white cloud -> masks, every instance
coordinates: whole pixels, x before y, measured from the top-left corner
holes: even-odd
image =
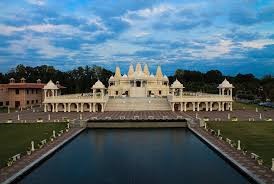
[[[72,52],[61,47],[57,47],[51,44],[48,38],[44,37],[40,37],[24,36],[25,37],[21,40],[15,40],[9,41],[10,46],[6,49],[10,52],[16,54],[27,54],[27,50],[32,49],[32,50],[36,50],[36,53],[41,55],[44,58],[48,58],[46,59],[62,56],[72,57],[74,55]]]
[[[3,24],[0,24],[0,35],[10,36],[11,35],[15,32],[22,31],[25,29],[21,27],[8,26]]]
[[[223,58],[229,54],[234,46],[233,42],[230,40],[226,40],[220,39],[219,42],[213,45],[203,45],[206,47],[203,49],[187,49],[187,50],[191,55],[193,57],[199,59],[212,59],[216,58],[221,57]]]
[[[250,48],[260,49],[264,47],[266,45],[274,44],[274,40],[268,39],[259,39],[261,40],[256,40],[250,41],[240,42],[240,43],[243,47]]]
[[[28,3],[36,5],[41,6],[45,5],[46,1],[47,0],[26,0]]]

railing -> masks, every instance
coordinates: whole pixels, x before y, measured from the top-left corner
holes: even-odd
[[[99,102],[104,102],[108,101],[109,98],[108,95],[102,96],[104,97],[96,95],[94,97],[92,93],[83,93],[83,94],[65,95],[58,96],[48,97],[44,99],[44,103],[73,103],[77,102],[81,103],[88,102],[86,103]]]
[[[232,97],[230,96],[221,95],[215,94],[202,94],[204,95],[200,94],[202,95],[197,96],[199,95],[191,96],[193,95],[187,96],[188,95],[178,96],[174,96],[170,95],[166,98],[168,98],[168,101],[179,101],[177,102],[183,101],[181,102],[186,101],[215,101],[213,100],[218,101],[232,101]]]

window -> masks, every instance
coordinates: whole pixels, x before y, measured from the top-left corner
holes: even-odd
[[[27,101],[27,104],[29,104],[29,101]]]
[[[32,94],[34,94],[34,90],[32,88]]]
[[[118,91],[116,91],[116,95],[118,95]]]
[[[162,93],[160,89],[159,94],[160,96]]]
[[[36,103],[38,103],[38,100],[36,100]]]
[[[3,102],[0,102],[0,106],[3,106]]]
[[[38,94],[38,89],[36,89],[36,94]]]
[[[31,103],[34,104],[34,100],[32,100]]]
[[[29,94],[29,90],[27,88],[26,93]]]
[[[16,94],[19,94],[19,89],[16,89]]]
[[[9,101],[6,101],[6,106],[9,106]]]

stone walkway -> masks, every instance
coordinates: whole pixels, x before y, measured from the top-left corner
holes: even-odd
[[[20,160],[16,161],[11,167],[5,167],[1,169],[0,170],[0,183],[4,182],[8,183],[10,183],[6,181],[12,177],[15,177],[15,175],[22,174],[21,172],[23,172],[24,174],[26,167],[32,166],[31,165],[36,161],[43,156],[48,156],[44,154],[46,154],[50,151],[59,146],[61,146],[62,143],[68,140],[69,140],[80,133],[83,129],[77,128],[72,128],[74,129],[70,129],[69,132],[64,133],[62,136],[56,138],[53,142],[49,142],[42,148],[37,150],[33,153],[30,155],[26,155],[22,156]]]
[[[234,160],[240,165],[242,169],[249,171],[250,173],[256,177],[261,181],[265,183],[273,184],[274,182],[274,172],[273,172],[267,167],[263,165],[259,165],[256,163],[258,162],[253,159],[251,159],[250,154],[247,153],[247,155],[243,155],[241,151],[236,150],[236,148],[232,147],[227,143],[223,140],[221,140],[217,139],[217,137],[204,130],[203,128],[195,127],[196,128],[192,128],[195,133],[195,131],[203,137],[209,142],[215,146],[224,153],[230,157]]]

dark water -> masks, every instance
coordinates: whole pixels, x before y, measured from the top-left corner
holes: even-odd
[[[84,184],[88,183],[97,184],[106,184],[110,183],[121,184],[132,184],[136,183],[141,184],[193,184],[235,184],[250,183],[240,173],[228,164],[209,148],[187,129],[98,129],[96,130],[86,130],[52,157],[20,181],[20,183],[59,184],[64,183],[68,184],[77,183]]]

